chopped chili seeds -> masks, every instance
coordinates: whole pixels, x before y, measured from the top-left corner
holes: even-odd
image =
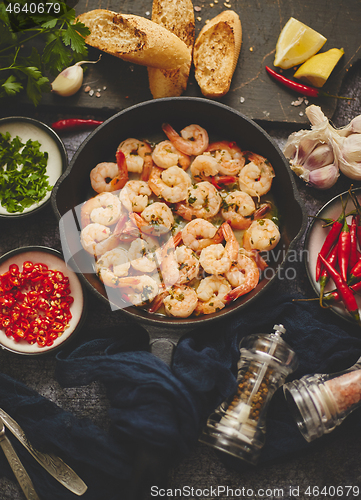
[[[41,347],[51,346],[69,325],[72,315],[69,309],[74,300],[69,287],[69,278],[59,271],[48,269],[46,264],[27,261],[23,263],[22,272],[16,264],[11,264],[8,271],[0,275],[0,326],[8,337],[13,337],[14,341],[26,340],[30,344],[37,344]]]

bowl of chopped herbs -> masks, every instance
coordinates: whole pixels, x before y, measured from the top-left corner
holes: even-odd
[[[49,202],[52,189],[58,179],[67,167],[67,155],[64,144],[56,133],[45,124],[32,118],[14,116],[0,119],[0,218],[7,217],[20,217],[32,214],[42,208]]]

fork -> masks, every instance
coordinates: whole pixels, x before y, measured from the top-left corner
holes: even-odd
[[[32,482],[29,476],[19,458],[11,443],[7,437],[5,433],[5,426],[3,421],[0,416],[0,445],[13,471],[15,476],[18,481],[23,492],[27,500],[40,500],[35,490]]]

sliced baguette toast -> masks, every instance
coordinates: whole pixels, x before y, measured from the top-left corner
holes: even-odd
[[[91,33],[85,39],[86,43],[98,49],[127,61],[142,65],[165,69],[174,69],[190,62],[191,58],[187,45],[174,34],[163,27],[143,17],[126,14],[119,14],[105,9],[96,9],[78,16],[78,20],[83,23],[89,28]]]
[[[195,33],[195,25],[193,5],[191,0],[153,0],[152,13],[152,21],[167,29],[181,39],[188,47],[190,56],[192,55]],[[149,87],[154,98],[171,97],[180,95],[186,90],[191,65],[191,61],[184,64],[180,67],[172,70],[164,70],[148,67],[148,71]]]
[[[239,17],[234,11],[228,10],[223,12],[214,18],[205,25],[200,32],[194,45],[193,60],[195,71],[195,77],[204,96],[217,98],[226,94],[230,87],[232,78],[237,64],[242,42],[242,29]]]

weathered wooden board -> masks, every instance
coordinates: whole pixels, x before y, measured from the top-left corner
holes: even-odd
[[[240,16],[243,30],[243,42],[240,57],[233,79],[231,89],[220,101],[254,119],[274,122],[303,124],[309,122],[304,114],[305,104],[298,107],[291,104],[299,97],[295,93],[282,87],[268,76],[265,70],[265,65],[273,66],[275,47],[280,31],[291,15],[323,34],[328,39],[321,51],[335,47],[344,48],[345,54],[337,66],[323,89],[332,94],[338,94],[345,74],[361,56],[361,0],[292,0],[229,0],[229,4],[221,0],[211,0],[205,1],[192,0],[197,9],[195,13],[197,34],[207,20],[228,8],[235,10]],[[46,95],[42,105],[48,107],[62,106],[63,111],[112,114],[132,105],[152,98],[148,85],[147,71],[145,67],[127,63],[115,57],[104,54],[99,64],[89,65],[84,79],[95,91],[100,88],[100,97],[92,96],[82,91],[70,98],[63,98],[52,95]],[[74,9],[78,14],[97,8],[105,8],[119,12],[135,14],[151,18],[152,0],[80,0]],[[321,98],[309,101],[320,105],[327,116],[331,118],[336,107],[336,99]],[[185,95],[203,97],[192,73]],[[92,48],[89,52],[91,59],[96,59],[100,53]],[[283,72],[287,76],[292,76],[293,70]]]

